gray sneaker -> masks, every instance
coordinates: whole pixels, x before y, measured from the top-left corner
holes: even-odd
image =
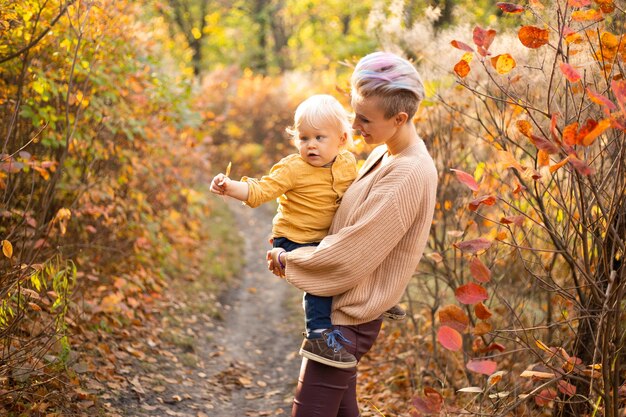
[[[320,338],[309,339],[305,339],[300,350],[302,356],[314,361],[338,368],[351,368],[357,366],[357,361],[355,357],[345,349],[339,341],[340,340],[351,345],[351,342],[343,336],[339,330],[327,330],[322,333]]]

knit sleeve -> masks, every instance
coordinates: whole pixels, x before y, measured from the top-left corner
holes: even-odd
[[[241,181],[248,183],[249,189],[248,198],[244,203],[253,208],[257,207],[269,201],[274,200],[289,190],[293,188],[296,177],[293,172],[291,160],[287,157],[280,161],[271,168],[269,174],[259,179],[246,177],[242,177]]]
[[[366,200],[352,212],[350,222],[335,234],[325,237],[316,248],[301,248],[287,254],[286,280],[293,285],[307,292],[321,296],[331,296],[340,294],[356,286],[363,278],[371,275],[382,263],[403,237],[410,225],[423,208],[422,199],[425,186],[421,182],[420,175],[410,175],[415,169],[398,169],[377,181],[370,191]]]

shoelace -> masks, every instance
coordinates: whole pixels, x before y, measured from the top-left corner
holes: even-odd
[[[342,341],[350,345],[354,344],[351,341],[344,337],[340,330],[334,330],[326,334],[326,344],[336,352],[344,348],[338,340]]]

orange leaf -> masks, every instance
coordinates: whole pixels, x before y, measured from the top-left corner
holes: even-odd
[[[463,252],[471,253],[475,253],[484,250],[488,249],[491,245],[492,242],[484,238],[476,239],[454,243],[453,246],[454,246]]]
[[[522,26],[518,32],[518,37],[522,44],[527,47],[533,49],[538,48],[548,43],[549,39],[549,31],[547,30],[532,26]]]
[[[492,329],[492,325],[487,322],[483,321],[476,324],[473,330],[473,334],[477,336],[481,336],[486,334],[490,332]]]
[[[497,364],[495,361],[485,360],[470,360],[466,365],[467,369],[473,372],[482,374],[486,375],[490,375],[494,373],[497,368]]]
[[[498,151],[498,160],[501,165],[505,168],[511,167],[515,169],[520,173],[523,173],[525,169],[515,158],[510,152],[506,151]]]
[[[557,129],[557,121],[559,114],[557,113],[553,113],[551,117],[550,132],[551,132],[552,138],[556,143],[560,145],[561,144]]]
[[[539,149],[537,155],[538,164],[540,167],[549,166],[550,162],[550,158],[548,153],[545,151],[541,149]]]
[[[499,2],[495,5],[499,8],[504,12],[513,14],[520,13],[524,11],[524,7],[516,4],[505,2]]]
[[[464,60],[460,60],[454,67],[454,71],[458,76],[462,78],[466,77],[469,73],[470,71],[470,67],[468,63]]]
[[[519,131],[525,136],[529,138],[532,136],[532,127],[529,121],[525,120],[519,120],[515,123]]]
[[[581,10],[573,11],[571,15],[572,19],[579,22],[592,21],[602,20],[603,18],[602,13],[594,9],[589,9],[587,10]]]
[[[597,126],[597,122],[593,119],[588,119],[585,123],[585,125],[581,127],[576,136],[576,142],[577,144],[581,144],[584,137],[589,133]]]
[[[499,74],[506,74],[512,70],[516,66],[516,62],[510,54],[509,53],[498,55],[490,59],[493,66]]]
[[[491,272],[489,268],[477,257],[473,257],[470,262],[470,273],[477,281],[485,283],[490,281],[491,277]]]
[[[483,196],[473,200],[469,203],[469,209],[472,211],[476,211],[480,205],[485,204],[483,205],[491,206],[495,204],[497,200],[495,196],[489,196],[491,195],[487,196]]]
[[[566,145],[573,146],[577,144],[578,144],[577,139],[578,122],[573,122],[565,127],[563,130],[563,141]]]
[[[601,94],[593,92],[593,91],[588,88],[586,90],[590,100],[599,105],[607,107],[610,111],[614,110],[616,109],[616,105],[608,99],[608,98]]]
[[[550,173],[554,173],[555,172],[563,166],[569,161],[569,157],[566,157],[561,161],[556,164],[552,165],[549,169]]]
[[[472,52],[474,51],[472,47],[471,47],[467,44],[463,42],[455,40],[453,40],[450,42],[452,46],[458,49],[470,52]]]
[[[605,13],[612,13],[615,9],[614,1],[612,0],[595,0],[595,2],[599,5],[602,12]]]
[[[474,306],[474,310],[477,317],[482,320],[486,320],[490,318],[492,316],[492,312],[481,302]]]
[[[11,258],[13,255],[13,247],[10,241],[6,240],[2,240],[1,244],[3,253],[7,258]]]
[[[588,6],[592,3],[591,2],[590,0],[568,0],[568,5],[572,7],[576,7],[579,8]]]
[[[578,81],[582,78],[581,77],[580,73],[572,66],[566,63],[562,62],[560,64],[560,68],[561,72],[565,75],[569,82],[573,83]]]
[[[456,305],[452,304],[445,306],[438,311],[438,315],[439,319],[441,325],[451,327],[459,332],[463,332],[469,324],[469,319],[467,315],[461,308]]]
[[[516,215],[518,216],[509,216],[501,218],[500,221],[501,224],[514,224],[518,226],[522,226],[525,219],[525,216],[521,215]]]
[[[483,287],[477,284],[471,282],[457,288],[455,291],[455,296],[460,303],[465,304],[475,304],[482,301],[488,299],[488,294],[487,290]]]
[[[461,334],[452,328],[447,326],[441,326],[438,331],[437,338],[440,344],[445,348],[452,351],[459,351],[462,347],[462,338]]]
[[[595,139],[611,126],[611,119],[603,119],[588,133],[585,136],[582,140],[582,145],[586,146],[590,146],[595,140]]]
[[[461,170],[455,169],[451,169],[456,175],[458,180],[467,186],[472,190],[474,191],[478,191],[479,187],[475,180],[474,180],[473,176]]]

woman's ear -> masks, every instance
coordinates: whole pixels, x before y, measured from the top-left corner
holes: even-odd
[[[408,119],[408,114],[404,112],[399,112],[401,113],[396,114],[395,118],[395,122],[397,126],[401,126],[406,123],[407,123]]]

